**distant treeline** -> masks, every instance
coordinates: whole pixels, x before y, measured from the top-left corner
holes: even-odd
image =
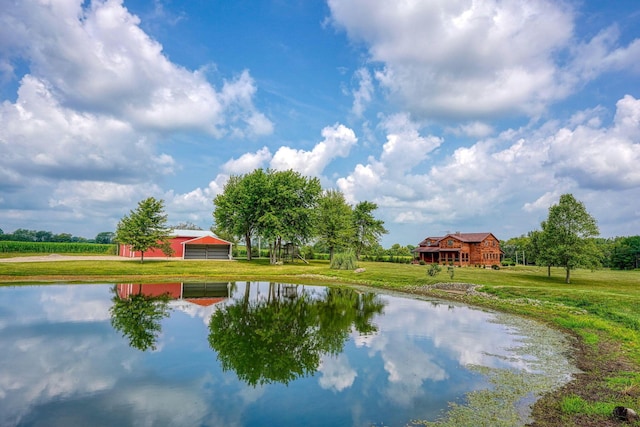
[[[597,238],[593,239],[596,247],[599,253],[599,265],[603,267],[622,270],[630,270],[640,268],[640,235],[633,236],[623,236],[612,238]],[[507,265],[516,264],[535,264],[537,252],[530,235],[524,235],[501,242],[501,248],[504,252],[504,256],[502,262]]]
[[[115,255],[117,252],[117,245],[113,244],[107,244],[72,242],[38,242],[10,241],[4,240],[0,242],[0,252],[33,253],[84,253],[106,255]]]
[[[93,243],[108,244],[113,243],[114,233],[112,232],[101,232],[93,239],[89,239],[82,237],[74,236],[68,233],[55,234],[49,231],[39,230],[18,229],[11,233],[4,233],[2,229],[0,229],[0,241],[34,242],[48,242],[71,243]]]

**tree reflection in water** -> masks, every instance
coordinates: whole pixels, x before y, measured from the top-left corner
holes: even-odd
[[[252,386],[277,382],[286,384],[300,377],[311,375],[316,372],[323,354],[340,354],[352,328],[364,335],[377,332],[377,328],[372,322],[374,315],[383,313],[385,303],[374,293],[361,293],[351,289],[326,287],[323,296],[312,295],[297,285],[286,285],[269,283],[268,299],[250,300],[250,283],[247,283],[243,298],[216,311],[209,321],[209,343],[225,371],[234,370],[239,378]]]
[[[125,296],[121,296],[118,291],[118,284],[112,288],[113,295],[112,299],[113,305],[109,308],[112,326],[128,339],[131,347],[143,351],[156,349],[156,342],[161,330],[161,320],[169,316],[170,310],[168,303],[171,297],[167,294],[161,295],[150,295],[142,293],[142,286],[138,286],[138,293],[129,293]]]

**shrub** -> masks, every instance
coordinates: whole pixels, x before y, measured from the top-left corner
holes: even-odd
[[[331,259],[330,267],[331,269],[348,270],[353,270],[357,268],[357,261],[356,257],[354,253],[350,251],[347,252],[334,254],[332,261]]]
[[[499,270],[500,268],[500,266],[498,265],[492,265],[491,269],[492,268],[494,270]]]
[[[431,264],[430,264],[427,270],[427,274],[432,277],[434,277],[438,275],[442,269],[442,268],[439,264],[433,263]]]
[[[447,267],[447,271],[450,277],[450,279],[454,279],[455,269],[453,265],[451,265]]]

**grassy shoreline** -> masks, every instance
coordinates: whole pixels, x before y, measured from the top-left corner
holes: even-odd
[[[640,295],[640,271],[578,270],[572,272],[572,284],[564,284],[564,271],[552,268],[552,277],[547,277],[547,268],[521,267],[493,270],[474,268],[455,268],[452,278],[445,270],[435,277],[428,277],[425,266],[387,263],[361,262],[364,272],[330,270],[327,261],[313,261],[309,264],[297,263],[271,267],[266,259],[227,262],[147,260],[143,263],[127,260],[83,260],[79,257],[73,261],[0,263],[0,286],[39,282],[45,283],[66,282],[146,283],[176,281],[261,280],[293,283],[361,285],[448,299],[516,314],[539,320],[579,338],[571,356],[583,372],[563,388],[547,395],[538,401],[533,410],[534,426],[615,426],[621,424],[610,416],[613,407],[620,405],[640,410]],[[477,284],[479,292],[455,291],[428,286],[436,283],[458,283]]]

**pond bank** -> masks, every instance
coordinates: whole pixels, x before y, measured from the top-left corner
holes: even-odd
[[[525,426],[532,427],[569,427],[611,427],[623,425],[639,426],[640,422],[630,423],[622,422],[611,415],[615,406],[622,405],[637,409],[640,401],[640,387],[633,382],[633,375],[629,376],[629,384],[618,389],[611,387],[609,379],[615,379],[626,373],[639,372],[640,366],[631,362],[619,345],[602,333],[595,342],[589,343],[570,330],[561,327],[563,332],[574,338],[567,355],[579,371],[573,377],[571,381],[544,395],[533,404],[531,415],[532,421]],[[511,305],[509,301],[481,291],[482,285],[463,283],[436,283],[428,285],[410,287],[404,290],[413,294],[436,297],[523,315],[517,307],[521,301]],[[558,328],[551,321],[551,316],[538,316],[524,315]],[[575,408],[568,407],[567,401],[578,402]]]

